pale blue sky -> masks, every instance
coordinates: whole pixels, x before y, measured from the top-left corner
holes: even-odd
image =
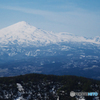
[[[21,21],[25,21],[38,28],[39,28],[43,29],[47,31],[60,32],[67,32],[75,34],[75,35],[92,37],[96,36],[100,36],[100,0],[0,0],[0,29]]]

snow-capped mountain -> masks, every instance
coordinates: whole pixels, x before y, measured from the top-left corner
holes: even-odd
[[[100,37],[96,37],[93,39],[87,39],[83,37],[76,36],[72,34],[70,34],[66,32],[62,32],[58,33],[48,32],[44,30],[36,28],[36,27],[30,25],[23,21],[19,22],[13,25],[7,27],[0,30],[0,44],[9,44],[7,43],[13,44],[18,43],[16,44],[21,44],[30,45],[28,44],[35,45],[42,45],[40,44],[44,45],[52,43],[54,44],[60,42],[68,42],[70,41],[75,42],[73,41],[78,42],[88,42],[93,43],[100,44]]]
[[[0,30],[0,76],[14,76],[22,74],[31,73],[53,74],[58,75],[71,75],[84,76],[84,77],[100,79],[100,44],[100,38],[99,36],[92,38],[91,38],[76,36],[72,34],[65,32],[56,33],[50,32],[40,29],[37,28],[26,23],[26,22],[23,21],[7,27]]]
[[[38,42],[48,44],[46,43],[55,42],[58,40],[54,40],[58,38],[52,33],[44,31],[45,30],[38,29],[35,27],[30,25],[23,21],[21,22],[19,22],[15,24],[0,30],[0,43],[6,44],[10,43],[9,42],[13,44],[17,42],[18,44],[22,44],[25,43],[26,45],[29,44],[33,44]]]

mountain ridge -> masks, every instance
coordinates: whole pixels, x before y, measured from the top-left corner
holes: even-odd
[[[24,21],[22,21],[17,23],[16,23],[0,30],[0,43],[3,44],[9,44],[9,42],[13,44],[15,44],[15,41],[18,42],[19,46],[21,44],[31,45],[29,44],[33,45],[37,45],[37,43],[39,44],[46,45],[52,43],[57,44],[55,43],[64,42],[86,42],[91,43],[100,44],[100,37],[98,36],[92,39],[87,38],[80,36],[76,36],[67,32],[63,32],[57,33],[49,32],[35,27],[31,25],[30,25]]]
[[[0,77],[7,76],[14,76],[22,74],[31,73],[42,73],[46,74],[65,75],[74,75],[87,77],[96,79],[100,79],[100,46],[99,37],[92,38],[88,38],[77,36],[74,35],[66,32],[55,33],[46,31],[41,29],[39,29],[26,23],[27,22],[20,22],[15,24],[1,30],[0,31]]]

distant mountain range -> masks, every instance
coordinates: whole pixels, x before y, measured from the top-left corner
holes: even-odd
[[[98,36],[92,39],[86,38],[81,36],[80,38],[80,36],[76,36],[72,34],[65,32],[56,33],[50,32],[40,29],[39,29],[35,27],[30,25],[23,21],[19,22],[13,25],[7,27],[0,30],[0,44],[7,45],[8,43],[12,44],[16,44],[16,43],[20,45],[23,44],[26,46],[27,45],[33,45],[37,46],[41,45],[45,45],[53,43],[54,44],[61,42],[84,42],[93,43],[100,44],[100,37]]]
[[[39,29],[26,23],[26,22],[23,21],[7,27],[0,30],[0,75],[1,77],[6,76],[14,76],[22,74],[33,73],[51,74],[60,75],[73,75],[82,76],[90,78],[100,79],[100,37],[98,36],[97,36],[93,38],[82,37],[78,36],[65,32],[56,33],[50,32],[44,31],[46,30]]]

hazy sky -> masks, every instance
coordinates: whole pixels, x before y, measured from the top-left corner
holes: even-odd
[[[21,21],[25,21],[38,28],[39,28],[43,29],[47,31],[60,32],[67,32],[72,33],[76,35],[83,36],[90,36],[88,37],[100,36],[100,0],[0,0],[0,29]]]

